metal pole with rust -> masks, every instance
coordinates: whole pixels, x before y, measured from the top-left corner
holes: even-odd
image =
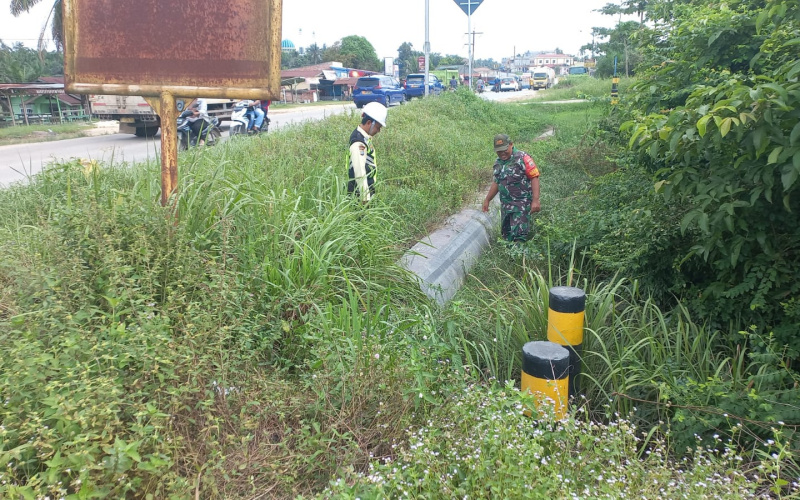
[[[178,181],[177,158],[177,111],[175,97],[169,92],[161,92],[160,99],[145,97],[147,101],[159,116],[161,131],[161,182],[162,186],[161,201],[162,206],[167,206],[170,197],[177,188]]]

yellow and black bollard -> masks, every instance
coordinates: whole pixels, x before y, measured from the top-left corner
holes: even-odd
[[[559,419],[564,419],[568,406],[568,387],[570,354],[568,350],[561,346],[552,342],[542,341],[527,342],[523,347],[523,358],[521,380],[521,391],[527,391],[535,396],[537,409],[541,409],[542,405],[553,405],[555,416]]]
[[[619,102],[619,96],[618,91],[619,77],[612,77],[611,98],[611,104],[616,106]]]
[[[583,337],[583,331],[585,311],[585,292],[579,288],[571,287],[552,287],[549,292],[549,304],[547,337],[549,341],[559,344],[567,348],[570,354],[569,385],[569,396],[574,397],[580,389],[581,356]]]

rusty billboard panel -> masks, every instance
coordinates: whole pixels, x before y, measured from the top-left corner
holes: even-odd
[[[63,0],[65,35],[65,72],[66,88],[69,92],[125,95],[158,96],[165,92],[184,97],[227,98],[280,98],[280,76],[282,0],[239,0],[228,2],[205,0]]]

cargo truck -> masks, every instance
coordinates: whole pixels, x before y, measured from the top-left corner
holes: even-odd
[[[127,133],[134,134],[139,137],[151,137],[156,135],[160,126],[160,118],[142,96],[90,95],[89,99],[92,116],[101,120],[118,120],[120,125],[120,133]],[[230,118],[236,99],[206,99],[208,114],[217,118],[222,121]],[[176,103],[179,111],[181,111],[194,100],[192,99],[177,99]]]
[[[554,83],[555,77],[555,73],[552,68],[544,67],[537,67],[532,70],[532,79],[533,89],[537,90],[550,88]]]

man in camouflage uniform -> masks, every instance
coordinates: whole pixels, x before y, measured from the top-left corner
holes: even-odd
[[[483,204],[483,211],[488,212],[489,204],[498,192],[500,193],[501,211],[501,230],[503,238],[511,242],[524,241],[528,239],[530,224],[530,212],[540,212],[539,185],[539,171],[533,159],[526,153],[515,148],[507,135],[499,134],[494,137],[493,145],[498,158],[494,165],[494,181],[491,185]]]

